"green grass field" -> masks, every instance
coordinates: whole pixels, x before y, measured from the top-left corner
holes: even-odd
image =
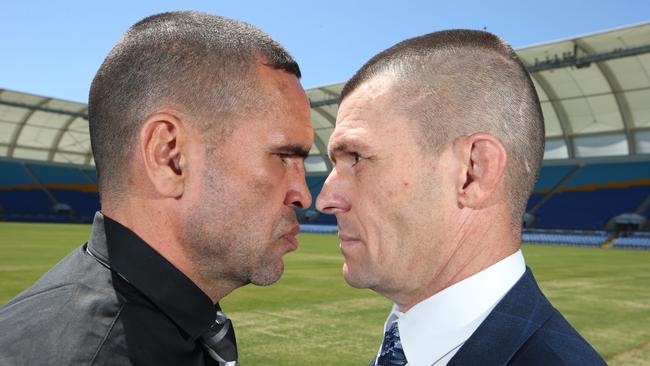
[[[285,275],[276,285],[263,288],[250,286],[237,290],[221,302],[224,309],[233,319],[237,333],[241,365],[367,365],[381,342],[383,322],[390,308],[389,302],[370,291],[352,289],[346,285],[341,276],[342,257],[339,253],[336,236],[303,234],[299,237],[301,245],[298,251],[287,256]],[[650,365],[650,251],[580,248],[545,246],[524,246],[524,253],[528,264],[533,270],[543,290],[554,304],[611,365]],[[32,283],[68,252],[86,240],[91,226],[84,225],[0,223],[0,305]]]

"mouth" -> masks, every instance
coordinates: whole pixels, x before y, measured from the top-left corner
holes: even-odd
[[[283,238],[287,240],[287,241],[290,245],[289,247],[289,251],[295,251],[298,247],[298,242],[296,237],[300,230],[300,229],[299,225],[295,225],[287,234],[283,235]]]
[[[345,234],[343,234],[339,232],[340,246],[341,250],[344,250],[359,243],[360,242],[360,238],[351,235]]]

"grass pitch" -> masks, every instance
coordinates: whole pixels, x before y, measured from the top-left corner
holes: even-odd
[[[341,274],[342,257],[338,250],[338,241],[335,235],[302,234],[299,238],[301,244],[299,250],[286,256],[285,274],[277,284],[267,287],[248,286],[237,290],[221,302],[225,312],[231,316],[236,327],[241,363],[251,365],[366,365],[373,356],[381,342],[383,322],[390,308],[390,302],[369,291],[352,289],[343,280]],[[650,251],[539,246],[524,246],[524,255],[546,295],[571,323],[603,356],[610,365],[650,365]],[[87,225],[0,223],[0,305],[32,283],[68,252],[86,240],[91,227]]]

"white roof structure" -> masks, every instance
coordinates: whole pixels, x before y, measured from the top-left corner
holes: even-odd
[[[93,164],[88,126],[87,105],[83,104],[0,89],[0,157],[4,157],[59,162],[87,165]]]
[[[541,102],[546,124],[546,144],[545,159],[566,159],[605,156],[632,156],[650,154],[650,22],[522,48],[516,50],[531,73]],[[0,89],[0,157],[29,159],[80,164],[93,164],[87,121],[87,105]],[[324,173],[332,169],[325,149],[334,127],[342,83],[307,90],[311,105],[311,114],[315,135],[315,143],[306,162],[307,171],[312,174]]]

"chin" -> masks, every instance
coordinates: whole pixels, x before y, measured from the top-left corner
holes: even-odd
[[[350,286],[354,288],[365,289],[370,287],[370,284],[364,276],[359,276],[359,271],[353,271],[347,263],[344,263],[343,268],[343,276],[345,280]]]
[[[282,260],[280,258],[279,264],[271,265],[265,268],[260,268],[254,273],[252,275],[250,279],[250,283],[259,286],[268,286],[278,281],[281,277],[284,271],[284,265]]]

